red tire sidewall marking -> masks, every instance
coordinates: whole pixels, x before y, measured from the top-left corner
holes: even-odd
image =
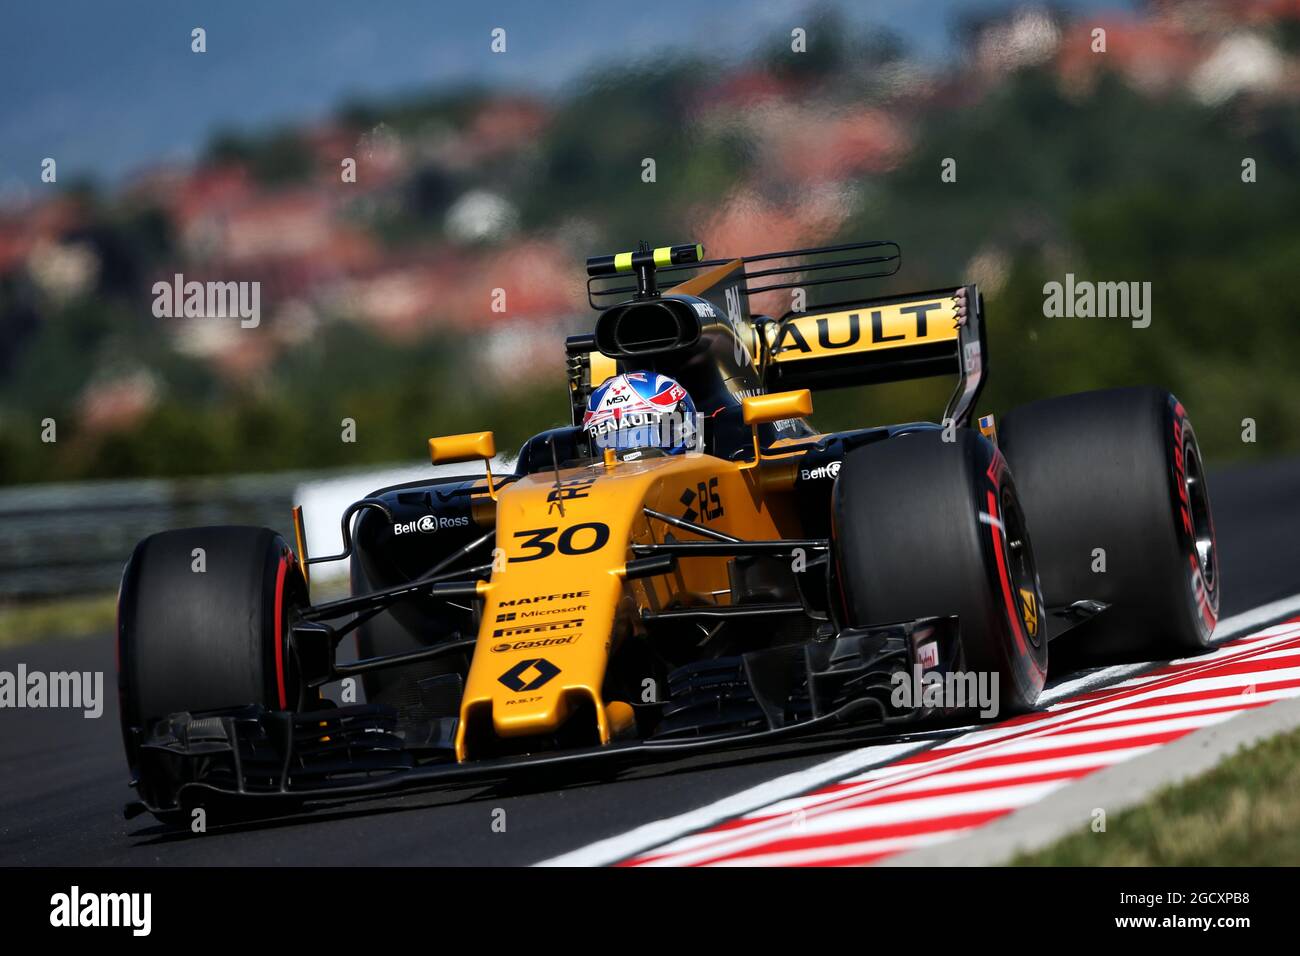
[[[1000,588],[1006,612],[1011,623],[1018,653],[1022,656],[1028,656],[1026,640],[1021,623],[1020,613],[1015,604],[1014,598],[1011,592],[1009,567],[1002,542],[1002,535],[998,526],[1001,521],[997,495],[996,491],[988,490],[987,495],[988,514],[998,523],[990,522],[988,525],[991,535],[999,576]]]
[[[275,621],[274,626],[276,683],[278,694],[279,706],[281,710],[287,709],[287,699],[284,660],[284,595],[286,574],[290,563],[288,557],[281,555],[277,569],[274,608]]]
[[[1008,556],[1003,546],[1001,525],[1000,495],[1003,488],[1006,464],[1000,450],[995,447],[986,475],[992,487],[986,491],[988,513],[997,523],[988,524],[999,576],[999,585],[1005,610],[1011,625],[1018,655],[1022,659],[1028,661],[1034,673],[1041,676],[1045,674],[1045,668],[1029,648],[1024,630],[1022,616],[1011,588],[1011,575]],[[1041,606],[1041,595],[1036,593],[1035,600]]]
[[[1194,617],[1199,617],[1204,623],[1208,633],[1212,633],[1218,618],[1218,579],[1217,568],[1213,587],[1207,585],[1198,558],[1195,527],[1191,514],[1191,503],[1187,495],[1184,447],[1189,435],[1194,442],[1195,435],[1182,403],[1174,398],[1171,409],[1172,425],[1172,459],[1171,478],[1175,485],[1174,506],[1175,535],[1184,552],[1188,555],[1191,597]],[[1212,511],[1207,517],[1212,545],[1216,545]],[[1200,460],[1200,481],[1205,481],[1203,460]],[[1208,499],[1208,491],[1202,489]]]
[[[1008,555],[1002,543],[1002,527],[1001,494],[1006,482],[1006,460],[997,446],[993,446],[993,456],[988,465],[988,470],[984,472],[992,488],[985,489],[985,504],[993,521],[988,524],[989,534],[992,538],[998,578],[996,586],[1002,595],[1002,604],[1011,623],[1011,631],[1015,638],[1015,656],[1028,664],[1026,670],[1032,673],[1031,683],[1036,683],[1040,692],[1048,670],[1035,655],[1028,642],[1020,609],[1011,590],[1011,569]],[[1039,613],[1041,616],[1041,593],[1035,593],[1035,600],[1040,606]]]

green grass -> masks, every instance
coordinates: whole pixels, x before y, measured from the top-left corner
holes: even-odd
[[[1161,790],[1145,803],[1109,817],[1105,833],[1085,828],[1042,850],[1016,857],[1010,865],[1031,866],[1269,866],[1300,865],[1300,729],[1265,741],[1236,753],[1211,771],[1185,783]]]
[[[86,637],[96,634],[111,633],[115,626],[116,614],[116,594],[101,594],[89,596],[0,606],[0,647],[14,646],[51,638]]]

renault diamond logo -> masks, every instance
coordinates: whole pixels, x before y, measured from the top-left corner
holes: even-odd
[[[561,672],[559,668],[545,659],[522,659],[497,679],[512,691],[519,692],[530,691],[540,688]],[[533,676],[526,680],[524,676],[531,672]]]

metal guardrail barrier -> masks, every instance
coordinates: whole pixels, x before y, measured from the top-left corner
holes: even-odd
[[[385,466],[178,479],[141,479],[0,487],[0,604],[116,591],[124,565],[139,539],[167,529],[218,524],[242,524],[270,527],[292,542],[291,509],[294,504],[304,504],[311,553],[336,553],[341,547],[337,522],[347,504],[380,487],[426,477],[433,479],[441,470],[463,475],[474,469],[472,465],[434,466],[418,463],[396,463]],[[347,581],[347,564],[322,565],[312,578]],[[507,459],[498,459],[494,465],[506,471]]]
[[[274,474],[185,479],[135,480],[0,487],[0,602],[116,590],[124,564],[136,543],[148,534],[170,528],[228,523],[262,525],[276,529],[291,540],[289,516],[295,489],[306,480],[321,477],[318,473],[291,472]]]

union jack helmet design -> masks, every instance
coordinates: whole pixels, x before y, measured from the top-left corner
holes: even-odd
[[[592,392],[582,422],[584,428],[596,447],[623,450],[656,448],[671,454],[679,454],[692,447],[697,430],[696,408],[685,388],[669,376],[651,372],[630,372],[611,377]]]

